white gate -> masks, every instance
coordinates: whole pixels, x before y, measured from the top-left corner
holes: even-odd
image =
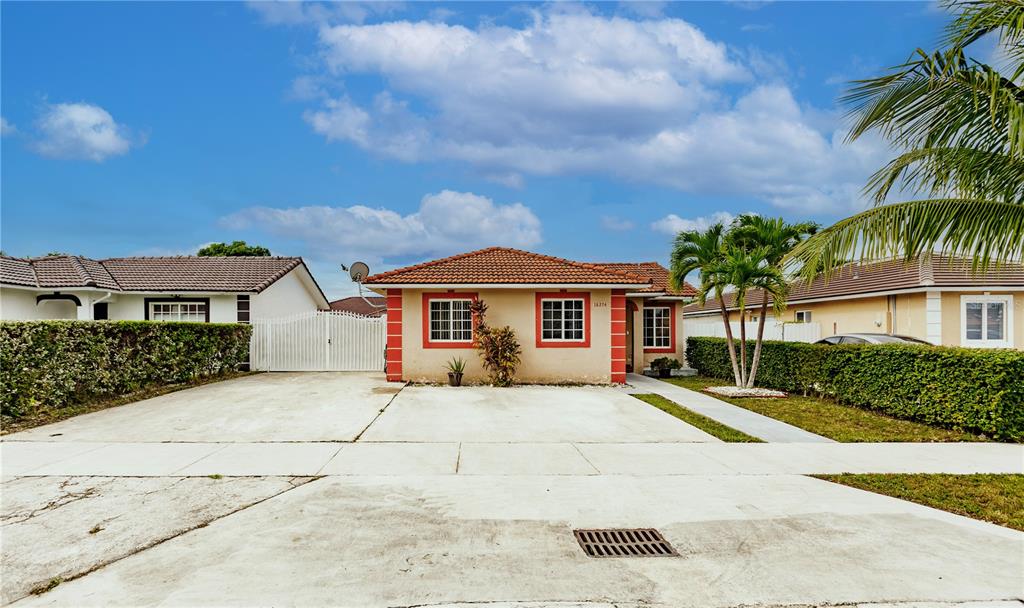
[[[265,371],[384,371],[386,336],[386,317],[366,317],[343,311],[312,311],[288,317],[254,320],[250,352],[251,369]]]
[[[820,326],[817,322],[805,323],[782,323],[767,317],[765,325],[764,340],[778,340],[794,342],[814,342],[820,339]],[[706,320],[696,321],[686,319],[684,323],[684,333],[687,337],[692,336],[725,337],[725,330],[724,323],[719,319],[714,321]],[[757,323],[748,321],[746,325],[746,333],[748,340],[755,340],[757,332]],[[739,322],[730,322],[734,339],[739,339]]]

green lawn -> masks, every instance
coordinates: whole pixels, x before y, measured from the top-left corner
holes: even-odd
[[[988,438],[964,432],[938,428],[923,424],[894,418],[872,411],[839,404],[821,398],[792,395],[786,398],[730,398],[714,395],[719,399],[841,442],[934,442],[989,441]],[[673,378],[663,380],[698,392],[708,386],[729,385],[728,381],[698,376]]]
[[[839,475],[813,475],[817,478],[902,499],[973,518],[1024,531],[1024,475],[1012,474],[843,474]]]
[[[726,442],[763,442],[758,438],[751,436],[681,406],[670,400],[655,394],[634,394],[633,396],[701,430]]]

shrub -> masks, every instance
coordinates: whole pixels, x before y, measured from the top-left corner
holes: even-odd
[[[485,321],[487,306],[482,300],[474,302],[471,309],[474,317],[475,325],[476,347],[481,357],[483,366],[488,372],[493,386],[507,387],[513,385],[516,370],[521,362],[521,348],[514,330],[508,326],[494,328],[487,325]]]
[[[826,396],[844,404],[880,411],[894,417],[927,423],[936,426],[986,434],[999,439],[1024,440],[1024,351],[977,349],[901,344],[862,345],[820,345],[790,342],[765,341],[757,381],[759,386],[787,391]],[[732,379],[732,371],[725,340],[721,338],[691,337],[687,339],[687,361],[703,376]]]
[[[16,418],[100,399],[129,394],[153,386],[186,382],[198,378],[232,371],[247,360],[251,327],[243,324],[173,323],[141,321],[20,321],[0,323],[0,414]]]

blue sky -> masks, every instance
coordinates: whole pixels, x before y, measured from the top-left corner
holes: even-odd
[[[269,246],[276,255],[304,255],[331,296],[352,291],[336,264],[363,258],[375,271],[497,243],[582,260],[667,260],[672,231],[747,211],[829,223],[861,208],[860,187],[891,153],[881,141],[870,138],[844,146],[844,123],[836,99],[848,79],[872,75],[907,58],[915,47],[933,48],[947,17],[929,3],[792,3],[474,4],[2,3],[2,118],[0,246],[11,255],[38,255],[55,250],[97,256],[185,254],[210,241],[242,239]]]

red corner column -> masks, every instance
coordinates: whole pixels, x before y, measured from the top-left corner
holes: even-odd
[[[626,299],[624,290],[613,290],[611,297],[611,382],[621,384],[626,382]]]
[[[387,381],[401,381],[403,368],[402,341],[402,289],[388,289],[386,298],[387,316],[386,363],[385,371]]]

